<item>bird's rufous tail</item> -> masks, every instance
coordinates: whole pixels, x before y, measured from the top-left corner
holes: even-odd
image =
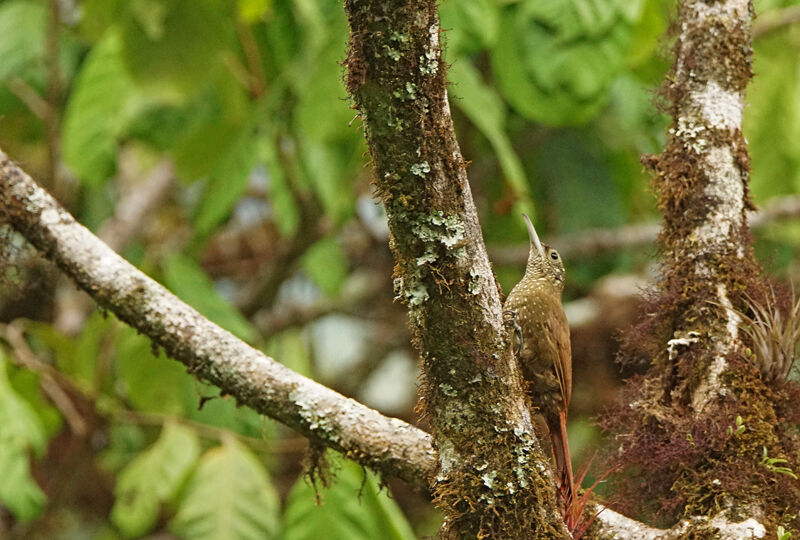
[[[550,433],[554,457],[559,477],[559,495],[565,507],[569,507],[574,496],[574,483],[572,467],[567,436],[567,426],[566,411],[561,410],[557,417],[549,419],[548,426]]]

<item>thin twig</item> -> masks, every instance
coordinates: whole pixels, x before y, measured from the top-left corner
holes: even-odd
[[[307,439],[299,437],[289,439],[273,440],[248,436],[233,432],[231,430],[190,420],[185,418],[166,414],[138,411],[125,410],[113,415],[119,421],[150,426],[160,426],[170,422],[178,423],[188,427],[204,437],[221,441],[233,434],[237,440],[260,452],[274,454],[291,454],[304,452],[308,446]]]
[[[47,110],[48,114],[44,117],[48,156],[47,164],[49,178],[56,196],[60,200],[65,200],[68,195],[67,190],[61,170],[61,133],[62,89],[62,77],[59,59],[60,24],[61,26],[59,0],[49,0],[49,19],[47,27],[45,50],[45,64],[47,72],[47,81],[46,98],[48,105]]]
[[[561,255],[566,258],[580,259],[592,257],[612,251],[645,247],[654,247],[660,227],[657,222],[630,225],[617,228],[599,228],[545,238],[545,242],[556,247]],[[778,221],[793,219],[800,216],[800,194],[773,198],[760,210],[750,215],[751,229],[756,230]],[[490,255],[495,264],[524,265],[527,259],[529,246],[526,244],[491,248]]]
[[[266,91],[267,87],[267,80],[257,42],[253,35],[251,27],[243,21],[237,19],[236,24],[237,34],[239,38],[248,68],[248,75],[249,82],[248,87],[250,95],[254,99],[260,99]]]
[[[12,358],[21,366],[39,375],[40,387],[50,400],[59,410],[73,432],[78,436],[85,436],[88,432],[87,424],[57,380],[64,377],[50,366],[40,361],[29,347],[24,337],[22,328],[17,323],[5,324],[0,326],[0,331],[11,346],[13,350]]]
[[[21,78],[17,76],[11,76],[5,82],[6,88],[28,107],[29,111],[42,121],[50,115],[48,102],[40,96],[37,91]]]
[[[790,6],[788,7],[772,11],[762,14],[756,19],[753,25],[753,34],[754,38],[758,38],[784,27],[800,22],[800,6]]]

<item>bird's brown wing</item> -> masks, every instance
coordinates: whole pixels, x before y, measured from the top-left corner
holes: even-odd
[[[546,328],[547,334],[555,353],[554,358],[554,370],[559,383],[565,411],[568,410],[571,397],[572,381],[572,367],[571,348],[569,328],[566,316],[560,304],[554,305],[552,310],[554,322],[552,324],[548,321]]]

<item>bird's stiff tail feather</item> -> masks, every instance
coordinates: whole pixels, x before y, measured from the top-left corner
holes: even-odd
[[[550,433],[556,467],[559,477],[559,495],[565,506],[569,506],[574,497],[574,482],[572,466],[567,436],[567,426],[566,411],[560,410],[558,416],[548,420],[548,426]]]

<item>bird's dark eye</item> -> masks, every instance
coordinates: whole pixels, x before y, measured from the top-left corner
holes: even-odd
[[[552,252],[551,255],[550,255],[553,260],[558,260],[559,257],[557,252]]]

